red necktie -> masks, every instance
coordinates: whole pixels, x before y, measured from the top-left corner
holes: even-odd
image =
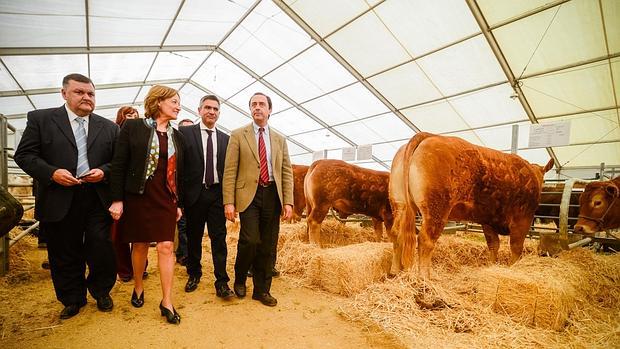
[[[267,161],[266,148],[263,136],[264,128],[260,127],[259,130],[259,138],[258,142],[259,148],[260,170],[259,184],[266,184],[269,182],[268,167]]]

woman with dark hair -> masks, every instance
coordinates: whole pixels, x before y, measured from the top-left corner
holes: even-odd
[[[117,269],[117,273],[120,280],[124,282],[129,282],[133,276],[133,270],[131,258],[131,251],[129,243],[124,243],[120,237],[121,234],[118,229],[118,222],[114,221],[111,227],[111,236],[116,255]],[[130,106],[122,106],[117,112],[117,116],[115,121],[118,126],[121,127],[127,119],[138,119],[139,115],[138,110]],[[143,274],[143,278],[146,278],[149,274],[145,271],[148,264],[147,260]]]
[[[169,323],[180,324],[180,316],[172,304],[172,291],[174,264],[174,239],[176,222],[181,216],[182,191],[179,171],[182,167],[183,159],[183,136],[171,126],[170,121],[175,120],[181,109],[180,98],[177,91],[168,87],[157,85],[151,88],[145,98],[144,105],[146,119],[126,120],[121,129],[112,163],[111,178],[111,191],[113,203],[108,210],[114,220],[119,220],[119,229],[122,242],[133,243],[132,256],[135,284],[130,303],[135,307],[142,307],[144,303],[144,292],[142,276],[150,242],[155,240],[157,250],[162,292],[163,296],[159,306],[161,313]]]

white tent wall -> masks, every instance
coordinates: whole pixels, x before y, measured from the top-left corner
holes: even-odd
[[[197,102],[205,94],[216,94],[222,101],[221,127],[229,131],[251,121],[246,103],[253,92],[264,91],[275,101],[271,125],[288,138],[294,161],[310,164],[313,152],[327,150],[330,158],[341,158],[342,148],[373,144],[373,159],[353,162],[362,166],[387,170],[398,147],[419,131],[459,136],[474,143],[504,151],[510,151],[512,124],[519,125],[518,155],[541,165],[552,156],[561,175],[592,178],[602,162],[609,167],[620,166],[620,3],[614,0],[503,1],[487,0],[349,0],[345,1],[305,0],[124,1],[76,0],[57,1],[35,0],[24,2],[0,0],[0,110],[18,130],[24,128],[27,111],[61,105],[60,82],[65,74],[76,71],[90,76],[97,86],[97,113],[112,119],[121,105],[134,105],[142,113],[142,99],[152,84],[164,84],[179,89],[183,108],[179,119],[198,120]],[[527,142],[530,124],[570,121],[569,145],[532,149]],[[558,177],[551,170],[547,177]]]

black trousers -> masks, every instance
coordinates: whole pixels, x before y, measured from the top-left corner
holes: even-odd
[[[116,280],[116,267],[115,256],[110,235],[111,219],[107,210],[102,205],[94,189],[89,184],[75,187],[75,191],[69,213],[59,222],[41,222],[48,239],[47,246],[52,279],[57,299],[64,305],[86,302],[86,289],[95,299],[109,294]],[[86,265],[88,265],[88,274],[85,278]]]
[[[227,251],[226,237],[227,233],[226,228],[226,220],[223,207],[222,188],[218,183],[209,187],[208,189],[203,186],[197,202],[190,207],[185,207],[187,242],[187,261],[186,263],[188,275],[200,278],[202,275],[202,267],[200,262],[202,255],[202,240],[204,233],[205,222],[206,222],[209,236],[211,243],[211,248],[214,267],[215,285],[217,287],[228,283],[230,279],[226,271]]]
[[[274,242],[278,240],[280,215],[282,207],[280,202],[275,184],[265,187],[259,186],[252,202],[246,210],[240,213],[240,229],[237,254],[235,265],[235,284],[245,284],[249,267],[253,264],[254,268],[253,282],[255,294],[266,293],[270,292],[275,253],[272,257]]]

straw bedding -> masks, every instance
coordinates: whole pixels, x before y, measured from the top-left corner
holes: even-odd
[[[508,266],[509,254],[508,239],[502,238],[498,265],[488,266],[487,247],[481,234],[462,233],[442,236],[436,244],[433,259],[433,273],[430,281],[419,279],[415,272],[404,272],[394,278],[376,277],[381,271],[378,254],[381,248],[391,252],[391,244],[360,242],[372,240],[373,229],[327,222],[323,224],[321,239],[335,247],[322,249],[304,243],[305,223],[282,225],[278,258],[279,267],[285,275],[292,276],[303,284],[347,296],[339,311],[345,318],[365,324],[370,328],[378,327],[397,338],[407,347],[496,348],[528,347],[579,348],[620,348],[620,255],[598,255],[589,250],[579,249],[561,253],[558,258],[539,257],[536,253],[537,241],[526,240],[523,258],[512,266]]]

